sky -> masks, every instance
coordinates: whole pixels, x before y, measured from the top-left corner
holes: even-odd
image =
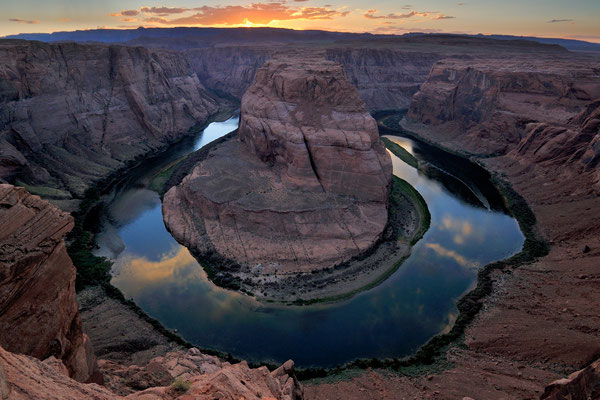
[[[65,31],[84,29],[115,28],[194,26],[200,27],[213,26],[219,27],[262,26],[302,29],[318,29],[334,31],[383,33],[434,32],[478,34],[501,34],[579,39],[600,43],[600,0],[467,0],[460,2],[445,0],[418,1],[414,0],[276,0],[234,1],[212,0],[202,1],[186,0],[0,0],[0,36],[21,33]]]

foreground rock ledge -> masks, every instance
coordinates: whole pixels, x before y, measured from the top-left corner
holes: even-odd
[[[190,376],[181,380],[182,384],[154,387],[122,397],[97,384],[83,384],[69,378],[61,363],[56,363],[54,359],[49,359],[43,362],[34,358],[9,352],[0,347],[0,399],[22,400],[37,399],[86,400],[90,399],[99,400],[133,399],[154,400],[180,399],[185,400],[234,399],[259,400],[273,399],[280,400],[302,400],[304,391],[294,375],[294,365],[292,361],[287,362],[277,369],[271,372],[265,367],[250,369],[245,361],[233,365],[226,363],[218,370],[200,375]],[[147,367],[144,373],[133,376],[139,380],[149,377],[156,377],[157,371],[166,370],[166,366]],[[129,377],[125,370],[124,379]]]
[[[73,218],[37,196],[30,195],[25,189],[5,184],[0,184],[0,269],[0,345],[8,350],[29,355],[41,359],[52,357],[62,361],[70,376],[79,381],[86,381],[94,374],[96,367],[95,358],[88,337],[83,333],[75,292],[75,269],[67,253],[63,237],[73,228]]]
[[[233,260],[232,267],[260,274],[309,272],[340,264],[364,252],[380,239],[386,226],[388,199],[392,173],[391,160],[379,138],[376,122],[368,113],[356,90],[347,80],[341,65],[320,59],[280,59],[267,62],[257,73],[255,81],[243,97],[238,139],[232,139],[213,147],[208,154],[179,185],[170,189],[164,197],[163,212],[166,225],[176,239],[202,258],[212,259],[222,269],[225,260]]]

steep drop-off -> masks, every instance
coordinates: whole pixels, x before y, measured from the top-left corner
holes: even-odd
[[[10,351],[26,354],[41,359],[52,357],[63,361],[70,376],[79,381],[87,381],[96,370],[96,362],[90,342],[83,332],[75,295],[75,269],[66,251],[64,236],[73,228],[73,218],[37,196],[32,196],[23,189],[0,183],[0,280],[0,346]]]
[[[426,53],[390,48],[371,48],[361,46],[357,48],[336,47],[324,50],[309,50],[314,54],[343,65],[348,79],[357,89],[360,96],[369,110],[380,109],[407,108],[413,95],[425,80],[433,64],[443,56],[438,53]],[[277,56],[300,52],[306,53],[308,49],[292,49],[281,47],[258,46],[231,46],[191,49],[184,52],[189,62],[204,85],[208,88],[240,99],[253,82],[257,71],[267,60]]]
[[[212,148],[208,154],[179,185],[170,189],[164,197],[163,212],[165,223],[176,239],[204,258],[217,254],[228,260],[234,260],[238,271],[255,274],[289,274],[323,269],[344,262],[368,249],[382,236],[387,220],[387,208],[392,169],[389,156],[379,138],[376,123],[368,113],[357,92],[347,80],[341,65],[320,59],[292,59],[270,60],[258,72],[254,83],[245,94],[242,103],[239,140],[231,139]],[[228,264],[220,262],[217,268],[226,269]]]
[[[447,137],[456,138],[469,152],[489,154],[505,154],[514,150],[520,158],[535,162],[554,161],[557,165],[578,160],[588,167],[596,163],[598,151],[598,99],[600,95],[600,71],[593,60],[573,57],[567,60],[562,58],[529,58],[523,55],[518,61],[487,58],[467,62],[460,60],[442,60],[434,66],[427,80],[415,95],[408,113],[409,118],[444,132]]]
[[[64,201],[74,197],[81,198],[86,188],[93,182],[105,177],[128,162],[181,137],[192,127],[207,120],[219,107],[214,95],[207,91],[181,55],[171,51],[152,51],[138,47],[77,44],[73,43],[55,44],[9,40],[2,40],[0,46],[0,179],[11,182],[24,182],[36,193],[58,201],[63,200],[61,206],[72,209],[77,205],[73,202]]]

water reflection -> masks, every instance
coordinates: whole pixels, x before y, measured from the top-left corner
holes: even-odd
[[[418,171],[392,156],[395,174],[410,182],[426,199],[432,215],[431,228],[413,250],[411,255],[397,272],[379,286],[342,303],[305,307],[289,307],[258,303],[247,296],[219,288],[208,281],[204,272],[187,250],[178,244],[165,229],[162,219],[159,196],[147,189],[149,172],[143,171],[134,173],[108,198],[105,226],[99,238],[99,252],[114,255],[115,263],[112,282],[148,313],[170,328],[177,329],[186,339],[203,347],[212,347],[247,359],[280,362],[292,357],[300,366],[330,366],[361,357],[380,357],[403,356],[413,352],[435,334],[448,329],[455,321],[457,312],[454,302],[474,285],[478,267],[513,254],[522,246],[523,239],[515,220],[499,211],[491,211],[480,204],[475,206],[456,193],[474,191],[461,182],[468,178],[455,179],[453,185],[463,185],[462,189],[448,190],[447,185],[429,175],[426,170]],[[191,151],[237,127],[237,120],[213,124],[189,147]],[[421,145],[408,139],[390,137],[420,159]],[[166,165],[174,159],[175,155],[156,162],[157,166]],[[498,201],[485,196],[485,201],[494,204]]]

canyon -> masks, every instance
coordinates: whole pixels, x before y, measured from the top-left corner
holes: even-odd
[[[75,211],[85,192],[92,184],[127,166],[132,161],[160,148],[188,133],[189,129],[204,122],[219,110],[218,98],[203,87],[185,60],[175,53],[167,51],[153,51],[139,47],[88,45],[71,43],[57,44],[4,40],[0,44],[0,99],[2,106],[0,117],[1,134],[0,179],[24,184],[35,194],[40,194],[66,210]]]
[[[188,393],[198,399],[220,391],[232,396],[318,399],[327,398],[538,398],[555,399],[597,395],[600,321],[596,311],[599,295],[600,235],[598,154],[600,150],[600,69],[597,55],[569,52],[557,46],[434,35],[407,39],[360,38],[306,51],[343,65],[345,75],[358,92],[345,101],[361,98],[368,110],[408,108],[407,115],[388,120],[388,126],[469,157],[508,181],[527,201],[537,217],[537,234],[551,245],[549,254],[528,264],[492,272],[492,294],[483,300],[480,313],[465,331],[464,342],[439,356],[444,367],[414,376],[372,368],[332,382],[310,381],[299,384],[289,363],[272,372],[243,363],[233,364],[170,343],[135,364],[125,358],[96,361],[78,315],[74,288],[75,272],[62,239],[73,223],[71,216],[17,187],[0,185],[2,228],[0,252],[2,298],[0,323],[6,326],[0,339],[0,395],[4,398],[42,398],[49,389],[65,398],[175,398],[179,395],[169,384],[182,375],[191,384]],[[75,210],[89,187],[133,161],[158,150],[205,123],[226,104],[242,97],[254,80],[267,79],[269,68],[257,73],[268,58],[284,56],[297,50],[259,43],[169,50],[170,42],[147,39],[132,46],[109,44],[44,43],[15,40],[0,40],[0,179],[26,188],[68,211]],[[288,95],[287,87],[250,89],[241,109],[250,111],[239,130],[241,141],[229,140],[220,148],[233,145],[256,156],[241,167],[266,168],[256,154],[276,164],[270,144],[286,149],[275,135],[266,143],[254,132],[268,115],[262,92],[271,89]],[[319,186],[306,161],[296,170],[283,170],[291,182]],[[82,383],[93,377],[99,365],[106,387]],[[165,196],[165,207],[181,208],[176,191]],[[103,337],[104,344],[120,345],[123,339],[116,334]],[[367,242],[372,244],[386,222],[380,221]],[[124,305],[100,296],[112,310]],[[181,184],[203,177],[198,169]],[[366,191],[382,204],[383,192]],[[44,340],[35,330],[40,324],[46,328]],[[369,141],[376,141],[366,116]],[[91,346],[97,328],[90,324]],[[179,220],[185,235],[192,229]],[[215,147],[213,155],[228,158]],[[567,379],[554,381],[582,369]]]

